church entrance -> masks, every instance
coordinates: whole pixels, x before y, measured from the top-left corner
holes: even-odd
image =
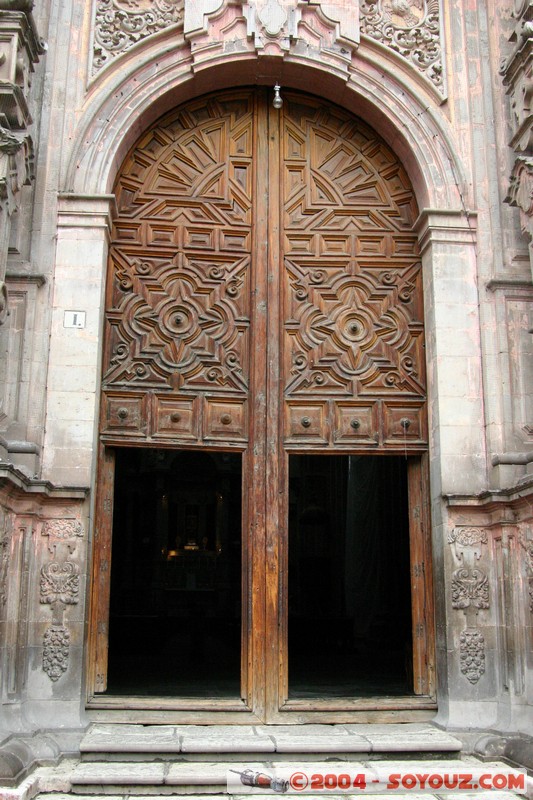
[[[418,211],[408,176],[388,146],[362,121],[318,98],[287,90],[282,109],[273,108],[269,90],[240,89],[200,98],[168,114],[142,136],[123,163],[115,187],[117,202],[107,281],[100,445],[89,648],[89,708],[169,710],[185,721],[337,721],[355,719],[362,712],[413,712],[434,708],[434,649],[427,474],[427,432],[421,263],[413,227]]]

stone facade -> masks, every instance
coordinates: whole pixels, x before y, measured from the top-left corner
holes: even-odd
[[[85,726],[85,642],[96,473],[102,314],[109,235],[114,209],[113,182],[132,144],[161,114],[207,91],[252,84],[309,90],[357,114],[386,140],[408,171],[421,212],[416,224],[423,264],[428,378],[430,491],[435,586],[438,707],[436,721],[444,727],[533,736],[533,254],[533,153],[532,78],[533,5],[526,0],[481,2],[425,0],[137,0],[45,0],[32,10],[29,0],[0,0],[0,175],[0,633],[2,734]]]

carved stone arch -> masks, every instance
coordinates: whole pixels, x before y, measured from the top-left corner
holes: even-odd
[[[388,74],[359,60],[349,81],[342,80],[329,69],[293,63],[288,59],[251,58],[237,55],[192,76],[187,61],[178,61],[175,52],[154,53],[143,63],[131,61],[131,72],[123,71],[110,93],[108,82],[92,90],[70,155],[64,190],[79,194],[105,194],[111,191],[117,168],[140,133],[164,113],[179,104],[208,91],[249,84],[273,85],[277,81],[284,87],[305,90],[316,85],[318,94],[354,113],[371,125],[394,150],[407,170],[420,208],[434,208],[457,211],[471,205],[471,188],[463,172],[457,146],[444,118],[438,118],[428,110],[428,97],[422,92],[416,94],[396,78],[392,71]]]

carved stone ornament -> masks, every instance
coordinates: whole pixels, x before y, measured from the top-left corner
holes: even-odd
[[[23,185],[28,185],[33,177],[33,161],[34,155],[32,139],[29,135],[15,134],[0,125],[0,202],[5,200],[7,213],[11,214],[18,205],[17,196]]]
[[[488,540],[487,534],[485,530],[481,528],[467,527],[466,528],[456,527],[449,535],[448,539],[449,543],[456,543],[463,547],[468,547],[477,546],[481,544],[486,544]]]
[[[52,537],[63,540],[78,537],[83,537],[83,526],[80,520],[76,519],[56,519],[52,520],[46,520],[43,525],[42,531],[42,535]]]
[[[166,28],[183,22],[183,0],[96,0],[96,7],[94,25],[94,41],[92,70],[95,75],[101,68],[141,40]]]
[[[53,682],[57,681],[64,673],[68,666],[70,643],[70,634],[67,628],[62,625],[53,625],[45,631],[43,643],[43,670]]]
[[[52,604],[58,602],[68,605],[78,604],[79,598],[79,576],[80,570],[78,565],[69,561],[62,563],[52,562],[43,566],[41,570],[40,591],[40,604]]]
[[[533,157],[518,157],[515,162],[511,175],[508,193],[505,199],[510,205],[520,209],[520,221],[522,231],[533,238]]]
[[[452,605],[454,609],[465,609],[471,606],[480,609],[489,609],[489,588],[488,579],[484,572],[479,569],[474,569],[460,568],[453,572],[451,585],[452,591]]]
[[[461,632],[460,639],[460,663],[461,673],[468,679],[471,684],[476,684],[485,672],[485,640],[483,635],[478,629],[467,629]]]
[[[361,33],[365,34],[404,57],[422,73],[444,95],[442,52],[440,36],[440,15],[439,0],[362,0],[360,6],[360,15]]]
[[[525,554],[526,564],[526,570],[528,577],[529,609],[533,614],[533,541],[529,541],[522,537],[519,540]]]
[[[8,296],[7,287],[4,281],[0,280],[0,326],[5,323],[9,314],[8,300]]]
[[[7,597],[7,577],[9,564],[10,548],[10,541],[9,518],[8,514],[0,507],[0,611],[6,603]]]

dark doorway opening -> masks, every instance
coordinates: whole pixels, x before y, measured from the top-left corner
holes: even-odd
[[[358,697],[413,694],[409,531],[407,479],[407,459],[400,457],[296,454],[289,457],[289,698],[330,696]]]
[[[239,453],[132,448],[116,448],[116,458],[110,611],[108,694],[154,696],[207,697],[240,697],[242,457]]]

